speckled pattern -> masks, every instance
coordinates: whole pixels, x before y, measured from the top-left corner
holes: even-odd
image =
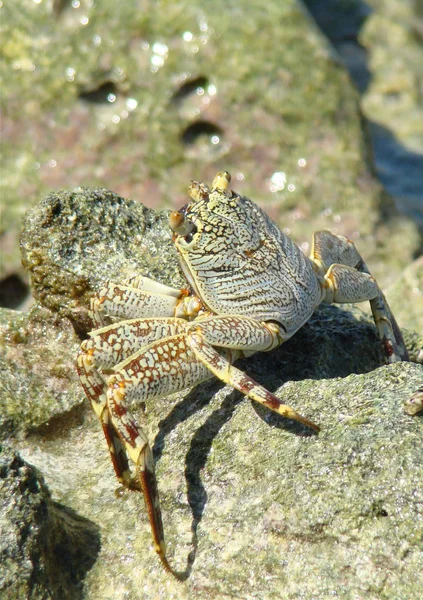
[[[77,368],[82,386],[101,423],[117,478],[126,488],[143,491],[155,548],[165,569],[181,579],[186,577],[173,570],[168,561],[153,458],[147,435],[134,416],[131,405],[178,392],[207,380],[213,375],[277,414],[293,419],[316,431],[320,427],[301,415],[232,364],[236,359],[276,348],[302,327],[320,303],[365,301],[369,299],[387,363],[408,359],[402,336],[383,294],[351,241],[328,231],[315,233],[310,259],[287,237],[255,203],[229,189],[231,177],[226,170],[216,175],[210,188],[205,183],[193,181],[189,187],[190,203],[169,216],[169,223],[189,287],[176,290],[142,276],[133,278],[121,285],[107,283],[91,300],[91,317],[97,325],[122,317],[128,320],[92,331],[90,339],[83,342],[77,358]]]

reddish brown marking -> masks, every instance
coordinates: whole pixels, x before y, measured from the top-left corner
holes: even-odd
[[[87,397],[92,401],[97,402],[99,397],[103,392],[105,388],[101,385],[95,384],[90,383],[89,385],[85,384],[81,381],[81,384]],[[80,372],[78,369],[78,374],[81,376],[82,373],[87,374],[86,372],[81,370]]]
[[[128,433],[131,445],[135,448],[136,446],[135,440],[139,437],[139,432],[137,426],[132,422],[127,423],[129,424],[125,424],[125,431]]]
[[[127,414],[127,410],[125,406],[117,402],[116,401],[113,405],[114,414],[118,417],[121,417]]]
[[[104,435],[108,446],[113,467],[115,471],[117,477],[119,481],[124,482],[123,473],[125,471],[129,468],[126,456],[119,452],[115,444],[113,435],[111,432],[110,425],[103,423],[102,426]],[[114,452],[111,449],[113,448]]]
[[[280,407],[281,402],[275,397],[270,395],[271,394],[266,394],[266,398],[265,405],[277,411],[281,408]]]
[[[95,398],[97,398],[101,395],[104,390],[104,387],[101,385],[91,385],[92,394],[93,394]]]
[[[392,343],[389,339],[385,338],[383,340],[383,345],[387,356],[389,357],[393,355],[394,353],[394,348]]]
[[[154,541],[159,547],[164,538],[163,524],[160,513],[158,513],[153,502],[158,496],[157,481],[154,473],[146,469],[144,471],[140,471],[139,475],[141,484],[144,494],[148,514],[152,528]]]
[[[246,378],[241,381],[241,385],[243,389],[245,389],[249,391],[258,385],[252,378]]]

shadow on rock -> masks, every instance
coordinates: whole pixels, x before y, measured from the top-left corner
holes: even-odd
[[[86,575],[95,562],[100,550],[100,538],[98,526],[69,508],[53,501],[42,476],[37,469],[27,463],[9,447],[2,447],[0,457],[0,484],[2,536],[0,543],[0,596],[12,600],[24,598],[30,598],[34,600],[49,598],[53,600],[81,600],[84,596],[83,584]]]
[[[238,363],[239,368],[246,372],[273,393],[285,383],[292,380],[312,379],[316,380],[347,376],[352,373],[364,373],[372,370],[383,364],[380,344],[373,323],[365,318],[358,318],[352,314],[336,307],[328,306],[319,310],[305,326],[290,341],[271,353],[262,353]],[[207,493],[201,477],[215,439],[224,425],[230,421],[236,408],[246,398],[238,392],[234,391],[225,397],[219,408],[213,411],[196,431],[191,441],[186,457],[185,470],[188,500],[192,513],[192,550],[187,559],[187,569],[177,576],[183,580],[188,578],[195,560],[197,548],[197,530],[207,502]],[[164,449],[166,437],[181,424],[203,409],[224,384],[213,380],[195,388],[180,402],[174,407],[167,417],[160,422],[153,449],[156,462],[160,459]],[[312,430],[290,419],[285,418],[252,401],[253,408],[259,417],[269,425],[302,437],[317,435]],[[292,407],[301,412],[301,406]],[[283,401],[283,393],[277,394]]]

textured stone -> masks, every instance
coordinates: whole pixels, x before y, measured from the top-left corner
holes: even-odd
[[[4,67],[17,75],[2,82],[2,101],[4,105],[2,204],[3,252],[2,277],[21,272],[18,248],[19,223],[24,211],[53,189],[73,189],[75,185],[106,187],[155,208],[181,206],[186,200],[185,190],[191,179],[210,180],[222,167],[232,172],[237,191],[262,202],[282,227],[288,228],[300,244],[310,244],[310,229],[331,228],[359,240],[369,263],[372,258],[384,277],[388,261],[394,277],[410,260],[419,243],[415,227],[399,216],[371,174],[371,160],[363,137],[362,122],[357,106],[358,96],[343,66],[296,0],[268,3],[266,12],[257,4],[246,5],[244,0],[179,2],[171,6],[164,0],[145,5],[129,1],[119,12],[112,0],[95,3],[36,2],[23,0],[19,6],[29,17],[22,20],[13,3],[4,3],[2,23]],[[378,234],[382,219],[386,228]]]
[[[79,384],[75,370],[75,358],[80,342],[70,322],[60,318],[45,308],[34,306],[28,314],[0,308],[0,440],[10,436],[19,437],[40,427],[52,427],[57,430],[61,417],[67,423],[80,420],[81,407],[84,397],[80,392]]]
[[[93,564],[99,551],[99,537],[98,528],[92,521],[79,516],[69,508],[52,501],[50,494],[39,471],[27,463],[7,446],[2,446],[0,452],[0,597],[9,600],[77,600],[82,598],[82,587],[84,577]]]

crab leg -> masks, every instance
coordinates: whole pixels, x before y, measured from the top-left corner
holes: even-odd
[[[402,334],[385,296],[382,290],[378,286],[378,293],[376,297],[370,300],[370,304],[374,320],[382,343],[386,358],[388,363],[392,363],[402,361],[408,361],[409,357]],[[362,259],[357,267],[361,272],[370,274],[368,268]]]
[[[212,345],[239,350],[248,355],[258,351],[268,351],[280,345],[283,340],[280,328],[276,324],[262,323],[248,317],[234,316],[216,316],[203,321],[199,321],[190,325],[188,329],[188,339],[190,346],[198,359],[216,376],[250,398],[285,417],[293,419],[317,431],[319,427],[311,421],[300,415],[292,408],[282,403],[280,399],[260,385],[247,375],[232,365],[228,357],[217,351]]]
[[[342,284],[347,294],[339,290],[338,300],[335,294],[338,290],[335,281],[333,302],[355,302],[365,300],[369,300],[376,325],[386,359],[388,363],[408,360],[408,355],[402,335],[384,294],[372,277],[360,254],[352,241],[342,236],[336,235],[329,231],[321,231],[314,233],[310,258],[313,262],[318,273],[326,279],[335,279],[334,267],[346,266],[354,268],[354,272],[349,273],[344,269],[342,276]],[[359,286],[361,293],[367,287],[367,294],[356,300]],[[367,283],[365,278],[359,278],[360,273],[368,276]],[[338,282],[341,286],[341,277]]]
[[[187,324],[184,320],[172,318],[156,318],[154,319],[140,319],[123,322],[118,325],[110,325],[92,332],[89,339],[83,342],[77,358],[77,368],[81,383],[88,398],[101,423],[117,478],[126,487],[139,487],[131,477],[125,449],[111,422],[107,404],[107,377],[103,372],[110,371],[111,367],[126,359],[145,346],[157,339],[185,331]]]
[[[155,549],[166,570],[171,571],[166,555],[162,520],[152,452],[146,435],[129,411],[128,402],[135,399],[139,401],[163,396],[186,388],[211,378],[212,374],[202,362],[198,361],[187,342],[186,332],[158,340],[129,357],[113,369],[117,372],[108,379],[107,407],[113,426],[124,446],[127,454],[135,465],[138,478],[143,492],[153,537]],[[187,324],[181,321],[185,329]]]
[[[91,315],[97,326],[101,327],[104,323],[104,316],[108,315],[128,319],[142,317],[174,316],[176,307],[183,294],[183,290],[177,290],[143,277],[130,279],[127,283],[119,285],[109,282],[100,290],[99,294],[93,297],[91,301]]]

